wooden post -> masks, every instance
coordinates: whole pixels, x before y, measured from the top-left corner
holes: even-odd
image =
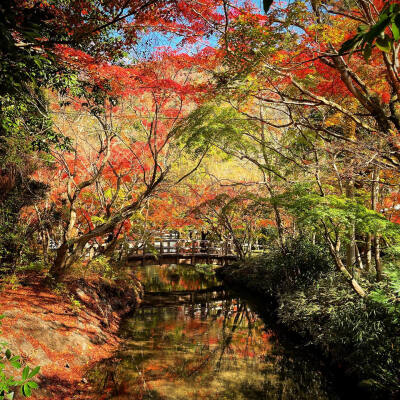
[[[193,266],[195,263],[195,240],[192,240],[192,248],[191,263]]]
[[[179,264],[179,241],[177,241],[176,244],[175,248],[176,250],[176,264]]]

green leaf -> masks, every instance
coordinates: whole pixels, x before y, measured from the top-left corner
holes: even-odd
[[[9,359],[10,359],[12,354],[11,353],[10,349],[7,349],[5,352],[5,354],[8,360]]]
[[[30,388],[36,389],[38,388],[38,384],[34,381],[28,381],[27,383]]]
[[[352,38],[344,42],[341,47],[339,51],[339,54],[342,55],[347,52],[354,49],[355,47],[361,43],[361,40],[359,35],[357,35]]]
[[[14,356],[14,357],[10,359],[10,363],[14,368],[19,369],[21,368],[21,365],[19,361],[19,357],[18,356]]]
[[[91,216],[91,221],[95,223],[98,222],[103,223],[105,222],[104,218],[103,218],[96,216]]]
[[[375,39],[379,38],[379,36],[385,29],[389,24],[390,22],[390,18],[386,15],[385,19],[381,17],[378,23],[371,27],[371,28],[364,36],[363,40],[368,43],[372,43]]]
[[[358,33],[364,33],[368,31],[368,26],[366,25],[359,25],[357,29]]]
[[[368,43],[365,47],[363,53],[364,58],[367,62],[370,57],[372,52],[372,45]]]
[[[394,40],[398,40],[400,37],[400,30],[398,26],[397,27],[396,23],[392,23],[392,31],[394,39]]]
[[[400,38],[400,14],[398,14],[394,19],[394,20],[392,24],[392,29],[393,35],[395,40],[399,40]]]
[[[390,52],[392,48],[392,39],[388,36],[385,34],[386,35],[382,38],[383,37],[378,37],[375,42],[377,47],[381,50],[385,52]]]
[[[38,374],[40,370],[40,366],[38,366],[33,369],[32,370],[28,376],[28,378],[31,378]]]
[[[25,397],[29,397],[31,394],[31,389],[27,383],[25,383],[22,387],[22,393]]]
[[[390,3],[389,10],[389,14],[397,14],[399,11],[399,5],[396,3],[392,3],[391,5]]]
[[[28,378],[30,368],[29,370],[29,366],[26,366],[23,370],[22,375],[22,379],[25,380]]]

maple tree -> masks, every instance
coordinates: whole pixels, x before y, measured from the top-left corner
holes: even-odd
[[[160,89],[175,88],[181,97],[193,95],[196,86],[199,94],[204,90],[197,85],[175,85],[173,76],[165,79],[146,73],[144,63],[134,68],[124,64],[135,63],[134,48],[149,31],[180,38],[183,43],[191,44],[208,36],[220,19],[218,8],[220,4],[213,2],[186,2],[152,0],[148,1],[51,1],[15,1],[9,9],[0,5],[0,29],[5,39],[1,45],[2,73],[0,81],[0,112],[1,118],[0,147],[1,200],[5,206],[10,202],[15,202],[15,197],[24,197],[26,192],[31,192],[36,202],[41,199],[48,188],[29,177],[46,163],[47,153],[53,150],[59,154],[74,147],[68,136],[54,125],[45,89],[82,98],[86,89],[94,104],[89,112],[100,113],[122,95],[139,96],[147,90],[155,96],[162,96],[161,92],[157,93],[152,85],[160,85]],[[23,202],[2,217],[5,232],[17,221],[22,207],[30,202]],[[192,68],[193,60],[183,54],[174,54],[171,50],[169,61],[180,65],[180,70]],[[103,171],[112,148],[97,157]],[[110,134],[106,133],[104,145],[107,149],[111,145]],[[172,108],[163,118],[176,118]],[[207,53],[197,57],[199,65],[206,59]],[[31,162],[40,157],[44,162]],[[96,178],[87,176],[89,182]],[[142,89],[135,91],[135,84]],[[168,101],[159,97],[158,102]],[[149,140],[150,153],[153,145]]]
[[[374,210],[378,210],[378,195],[386,190],[379,178],[381,171],[398,175],[398,114],[397,95],[398,91],[396,25],[387,23],[390,19],[385,17],[385,35],[392,38],[390,46],[383,48],[379,39],[366,55],[358,51],[343,51],[342,43],[356,31],[361,21],[374,32],[375,23],[389,10],[395,19],[395,9],[387,9],[381,1],[368,6],[362,2],[353,7],[341,2],[329,4],[309,4],[305,2],[296,2],[273,8],[263,16],[250,4],[239,10],[229,5],[225,13],[227,29],[219,41],[226,55],[216,75],[216,86],[226,106],[218,111],[206,109],[193,116],[193,121],[207,121],[194,126],[189,124],[186,128],[204,138],[202,145],[210,140],[216,142],[232,154],[249,160],[273,177],[274,181],[270,188],[275,191],[287,178],[285,163],[299,170],[293,177],[309,180],[311,176],[321,197],[335,193],[351,199],[357,196],[355,186],[371,191],[371,202],[363,202]],[[374,240],[375,266],[379,280],[382,276],[380,256],[381,237],[379,233],[355,233],[355,225],[347,227],[340,235],[347,246],[347,267],[351,269],[357,258],[356,234],[365,236],[367,270],[371,264],[371,241]],[[325,236],[339,269],[346,267],[341,261],[340,247],[330,246],[335,232],[328,229]],[[324,173],[325,165],[331,165],[337,173],[333,178]],[[278,157],[278,162],[274,167],[272,154]],[[362,182],[364,176],[371,176],[368,183]],[[224,140],[214,135],[215,127]],[[333,145],[337,150],[336,155],[329,150]],[[333,190],[326,185],[333,183],[337,186]],[[308,171],[305,178],[299,171]],[[274,139],[272,133],[280,131]],[[338,154],[342,171],[337,161]]]
[[[57,151],[52,152],[59,166],[49,177],[54,181],[56,175],[59,183],[53,186],[53,200],[62,213],[61,242],[51,274],[60,279],[84,253],[89,242],[111,233],[116,239],[119,234],[129,231],[131,224],[129,218],[143,207],[146,200],[160,190],[162,183],[168,184],[167,179],[172,167],[182,152],[176,142],[177,133],[174,129],[180,119],[199,102],[206,83],[196,70],[189,68],[201,64],[201,55],[190,57],[186,55],[154,55],[154,59],[129,68],[105,65],[100,69],[91,68],[98,64],[88,63],[86,72],[94,84],[90,86],[85,83],[82,89],[77,89],[60,99],[63,106],[57,111],[58,115],[54,123],[66,135],[73,139],[75,148],[73,152]],[[192,171],[185,171],[176,181],[184,179]],[[102,83],[106,86],[103,90],[96,90]],[[77,122],[83,118],[83,125]],[[195,169],[198,161],[191,166]],[[86,131],[91,124],[91,129]]]
[[[244,189],[237,187],[219,187],[216,185],[209,187],[192,189],[197,195],[197,204],[190,209],[190,213],[203,222],[203,229],[207,230],[209,234],[222,244],[226,246],[231,241],[233,245],[233,249],[241,261],[252,255],[253,247],[258,245],[259,239],[265,238],[262,233],[262,227],[274,223],[267,217],[270,211],[269,205],[259,193],[251,193],[248,188]]]

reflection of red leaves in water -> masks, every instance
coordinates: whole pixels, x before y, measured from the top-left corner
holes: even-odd
[[[186,323],[185,330],[189,331],[198,330],[201,328],[204,328],[201,330],[204,330],[205,326],[204,322],[195,319],[191,319]]]

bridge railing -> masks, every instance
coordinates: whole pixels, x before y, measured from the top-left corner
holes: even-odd
[[[233,243],[229,241],[216,241],[193,239],[168,239],[160,237],[161,238],[155,238],[152,245],[147,245],[143,243],[139,243],[135,246],[135,254],[148,254],[155,253],[161,255],[175,254],[190,255],[196,256],[197,255],[224,256],[235,255]],[[252,244],[250,251],[256,253],[265,252],[265,246],[256,244]]]
[[[190,254],[194,255],[199,254],[220,255],[224,255],[233,254],[233,249],[230,243],[210,241],[208,240],[198,240],[176,239],[165,239],[161,238],[154,241],[154,249],[160,254]]]

